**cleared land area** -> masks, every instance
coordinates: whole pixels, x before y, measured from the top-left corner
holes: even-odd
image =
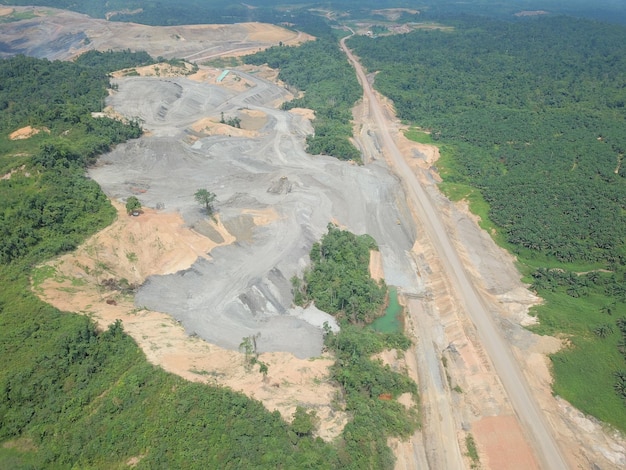
[[[466,301],[455,292],[459,281],[450,275],[424,216],[410,202],[415,177],[404,182],[392,172],[414,173],[440,218],[438,223],[455,254],[452,262],[463,267],[467,279],[489,306],[492,326],[510,345],[542,410],[572,468],[618,468],[626,463],[625,443],[550,394],[550,380],[545,353],[559,346],[559,341],[536,337],[522,328],[527,307],[536,301],[521,284],[511,258],[495,246],[470,215],[441,196],[436,189],[437,174],[431,168],[437,157],[434,148],[406,142],[389,108],[370,108],[371,94],[355,110],[355,136],[367,164],[361,167],[304,152],[304,139],[312,130],[306,112],[283,112],[276,108],[292,96],[279,83],[263,78],[260,69],[233,70],[219,85],[216,80],[222,71],[206,67],[193,77],[161,76],[122,77],[115,79],[118,89],[106,103],[118,114],[142,120],[146,136],[122,145],[101,158],[90,174],[114,201],[136,195],[147,210],[137,218],[120,213],[118,223],[88,242],[79,252],[56,261],[58,276],[40,287],[42,296],[61,308],[91,314],[103,327],[119,317],[151,361],[193,380],[228,385],[258,399],[288,419],[298,403],[315,408],[323,421],[319,434],[328,440],[337,435],[347,418],[329,406],[335,390],[325,379],[331,359],[322,355],[322,322],[333,320],[323,312],[293,308],[289,279],[306,268],[310,246],[322,236],[331,221],[356,233],[370,233],[379,244],[382,260],[376,267],[389,285],[398,286],[409,310],[406,327],[416,342],[414,353],[386,360],[396,367],[406,367],[418,378],[423,402],[424,428],[408,442],[395,442],[399,468],[470,468],[464,438],[473,435],[484,468],[530,468],[543,464],[532,450],[538,444],[520,422],[481,336],[466,311]],[[14,28],[14,37],[1,40],[16,45],[31,27],[60,32],[47,46],[43,35],[23,52],[50,58],[71,57],[80,47],[69,39],[85,34],[102,49],[129,47],[108,31],[114,24],[59,12],[38,18],[39,26],[12,23],[3,26]],[[256,44],[219,43],[199,44],[192,50],[165,28],[141,27],[145,38],[135,31],[134,44],[154,55],[200,59]],[[243,370],[243,355],[237,352],[243,338],[256,334],[261,359],[269,364],[268,378]],[[109,277],[142,284],[133,300],[102,290],[100,285]],[[192,195],[202,187],[217,194],[216,221],[209,219]],[[223,112],[225,118],[241,118],[242,130],[219,123]],[[151,34],[163,39],[155,46]],[[94,24],[105,30],[90,31]]]
[[[122,115],[139,117],[152,135],[120,146],[101,160],[89,173],[112,198],[124,199],[135,193],[145,206],[179,212],[189,226],[217,242],[223,239],[192,196],[197,189],[206,188],[216,194],[219,221],[236,242],[211,250],[211,260],[200,259],[189,269],[172,275],[149,278],[136,295],[136,304],[169,313],[179,320],[189,332],[226,348],[237,349],[244,337],[260,333],[257,343],[259,351],[288,351],[299,357],[310,357],[320,354],[322,345],[321,325],[333,318],[316,313],[312,319],[293,316],[290,278],[306,266],[310,246],[322,235],[331,219],[358,233],[370,233],[389,244],[387,259],[400,259],[411,243],[411,233],[395,222],[402,217],[402,197],[394,177],[379,165],[366,168],[344,164],[332,158],[308,156],[303,150],[303,138],[311,131],[307,120],[296,114],[276,110],[276,105],[288,97],[284,90],[253,75],[237,71],[232,73],[251,85],[245,91],[237,92],[209,83],[183,78],[130,78],[117,80],[119,91],[112,96],[109,104]],[[222,113],[229,118],[252,112],[265,114],[268,123],[246,136],[234,127],[231,136],[223,125],[217,135],[210,135],[212,126],[195,126],[208,118],[218,122]],[[410,271],[406,268],[395,269],[400,277],[409,277]],[[391,276],[395,270],[390,267],[386,270]]]
[[[70,59],[88,50],[144,50],[154,57],[181,58],[196,62],[224,54],[249,53],[277,44],[281,41],[286,45],[292,45],[311,39],[309,35],[291,31],[272,25],[253,23],[245,23],[226,25],[198,25],[158,27],[96,19],[78,13],[45,7],[7,7],[0,11],[0,16],[9,16],[14,12],[21,13],[28,12],[33,14],[32,18],[2,24],[0,31],[0,58],[20,54],[41,58],[64,60]]]
[[[346,415],[330,408],[335,389],[326,383],[330,358],[313,359],[322,354],[322,325],[334,319],[312,307],[304,310],[292,306],[290,278],[307,267],[309,249],[332,221],[357,233],[370,233],[380,242],[387,282],[415,291],[413,267],[406,257],[415,234],[399,183],[382,162],[363,168],[333,159],[304,153],[304,139],[312,130],[305,110],[281,111],[276,107],[292,95],[279,85],[257,76],[264,74],[233,71],[217,85],[218,70],[203,68],[192,77],[130,77],[115,79],[118,89],[106,103],[118,114],[141,120],[147,132],[143,138],[122,145],[101,158],[90,174],[114,200],[122,201],[135,194],[147,211],[137,218],[120,215],[120,223],[128,226],[100,241],[92,240],[78,260],[64,257],[56,266],[66,284],[51,282],[42,286],[46,298],[60,308],[92,314],[103,326],[120,317],[151,360],[190,379],[224,384],[243,391],[290,418],[297,404],[314,407],[322,420],[319,435],[331,439],[341,431]],[[107,277],[143,283],[131,305],[111,293],[102,296],[96,289],[79,304],[75,284],[97,284]],[[170,254],[171,241],[179,237],[181,251],[189,252],[189,242],[170,230],[176,222],[205,237],[209,243],[197,253],[197,260],[188,258],[172,267],[161,262],[163,258],[184,258],[180,254]],[[256,335],[257,350],[270,368],[267,381],[257,372],[246,374],[238,348],[244,338]],[[211,220],[194,198],[195,191],[203,187],[217,194],[216,221]],[[223,114],[226,119],[240,117],[242,129],[219,123]],[[146,223],[142,236],[127,228]],[[167,321],[153,311],[165,313],[176,321]],[[95,277],[93,266],[101,266],[103,273]],[[185,331],[189,341],[178,340]],[[181,222],[168,218],[176,214]],[[145,264],[157,270],[141,269]],[[156,225],[147,225],[148,216]]]

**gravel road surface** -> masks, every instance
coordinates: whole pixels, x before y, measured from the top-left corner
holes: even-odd
[[[544,468],[557,470],[567,468],[551,430],[531,393],[519,367],[496,325],[488,306],[470,280],[428,193],[423,188],[415,174],[406,162],[387,129],[382,110],[360,64],[345,45],[344,39],[342,47],[355,67],[370,107],[373,119],[376,123],[384,148],[388,153],[392,165],[395,171],[403,180],[408,197],[416,214],[440,258],[446,274],[458,297],[462,302],[468,315],[475,325],[481,341],[491,360],[506,390],[516,412],[537,450]],[[458,462],[450,462],[450,468],[457,468]],[[450,457],[447,455],[440,455],[443,460]]]

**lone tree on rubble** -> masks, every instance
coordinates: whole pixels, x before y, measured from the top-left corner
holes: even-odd
[[[128,214],[131,215],[129,214],[137,215],[141,210],[142,206],[140,202],[137,197],[133,196],[130,196],[127,200],[127,201],[125,206]]]
[[[213,202],[214,202],[216,198],[216,194],[213,193],[205,189],[198,189],[194,195],[196,201],[204,206],[208,215],[212,216],[214,212]]]

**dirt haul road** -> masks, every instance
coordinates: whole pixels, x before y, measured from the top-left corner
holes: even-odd
[[[327,381],[329,359],[300,359],[320,355],[323,320],[332,318],[318,310],[293,308],[289,277],[301,273],[308,263],[308,252],[331,220],[356,233],[370,233],[379,243],[385,280],[409,299],[407,325],[418,346],[398,368],[406,367],[420,383],[424,426],[409,442],[390,441],[398,457],[397,468],[469,468],[473,465],[462,448],[469,431],[476,441],[482,468],[528,470],[537,467],[513,410],[469,317],[452,293],[454,269],[440,266],[442,248],[426,226],[430,219],[409,209],[407,202],[419,196],[404,189],[380,154],[401,162],[396,150],[390,154],[389,130],[398,131],[393,115],[381,116],[380,102],[370,110],[371,89],[367,88],[364,103],[355,108],[355,139],[364,154],[365,166],[355,166],[329,157],[308,155],[304,150],[305,136],[313,132],[305,110],[285,112],[276,108],[292,96],[275,79],[276,73],[261,68],[234,70],[218,83],[222,70],[203,66],[193,77],[172,76],[161,63],[158,70],[116,80],[119,88],[108,101],[113,111],[142,121],[147,134],[104,155],[89,173],[111,197],[122,201],[133,194],[150,210],[140,217],[123,220],[102,242],[90,241],[76,260],[61,261],[68,284],[49,287],[47,298],[64,311],[93,312],[103,328],[119,317],[152,362],[191,380],[222,384],[244,392],[290,420],[297,404],[316,409],[321,419],[319,435],[329,441],[339,436],[346,419],[330,405],[336,390]],[[511,257],[497,247],[468,214],[440,196],[434,184],[437,175],[429,170],[437,155],[432,147],[411,143],[395,131],[393,135],[408,163],[414,168],[454,243],[468,272],[497,311],[501,329],[528,373],[527,377],[564,446],[572,468],[626,468],[626,444],[562,400],[552,397],[546,355],[560,347],[521,328],[528,306],[537,302],[520,282]],[[269,25],[218,25],[160,28],[93,20],[68,12],[35,9],[36,18],[8,23],[0,30],[0,41],[15,47],[12,52],[51,58],[70,58],[84,48],[123,49],[135,44],[157,56],[197,58],[236,50],[304,39],[298,34]],[[106,264],[109,275],[139,283],[152,274],[135,299],[111,305],[102,296],[95,268]],[[259,351],[277,351],[260,356],[270,366],[269,383],[243,370],[243,355],[236,352],[243,337],[260,333]],[[219,225],[210,221],[192,196],[199,187],[216,192]],[[192,236],[217,247],[194,258],[187,241]],[[73,294],[72,279],[91,280],[92,285],[84,295]],[[242,130],[219,123],[222,111],[226,118],[240,117]],[[144,309],[151,305],[175,319]],[[188,333],[195,332],[200,338],[185,337],[182,325]],[[405,167],[398,173],[414,177]]]
[[[466,312],[475,325],[480,339],[492,362],[520,420],[532,442],[542,466],[547,469],[566,469],[567,467],[550,429],[532,395],[512,352],[495,325],[491,313],[467,274],[448,234],[432,202],[412,170],[406,162],[387,129],[382,109],[360,64],[345,44],[345,38],[341,43],[343,49],[356,70],[370,108],[371,116],[378,130],[383,148],[387,153],[391,164],[404,183],[406,193],[415,212],[442,263],[443,268],[456,294],[463,304]],[[445,464],[447,468],[462,468],[454,445],[452,457],[444,449],[437,464]],[[443,399],[443,403],[430,403],[429,406],[448,408],[449,403]],[[443,416],[451,414],[444,411]]]

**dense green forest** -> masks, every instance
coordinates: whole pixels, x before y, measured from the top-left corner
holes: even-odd
[[[236,23],[250,21],[258,21],[270,23],[298,23],[293,20],[312,11],[341,11],[342,21],[370,19],[386,21],[386,17],[380,14],[380,10],[387,8],[405,8],[412,11],[402,12],[396,22],[426,21],[446,15],[468,14],[510,19],[518,12],[539,10],[551,15],[568,15],[626,24],[626,11],[622,0],[597,0],[591,3],[587,0],[520,0],[505,2],[498,0],[473,0],[462,2],[454,0],[422,0],[418,2],[407,0],[336,0],[317,2],[305,0],[250,0],[244,3],[235,3],[225,0],[110,0],[106,2],[77,2],[73,0],[0,0],[1,5],[31,5],[48,6],[76,11],[98,18],[104,18],[114,12],[109,18],[113,21],[129,21],[146,24],[168,26],[182,24],[217,23]]]
[[[422,11],[424,19],[439,18],[445,16],[462,14],[467,15],[491,17],[510,20],[515,14],[525,11],[540,11],[550,15],[564,15],[587,18],[616,23],[626,24],[626,10],[621,0],[599,0],[592,2],[585,0],[511,0],[507,1],[491,0],[479,0],[460,2],[452,0],[426,0],[421,2],[423,8],[417,7]]]
[[[299,5],[309,3],[302,0],[291,1],[287,7],[277,8],[276,2],[269,0],[260,0],[247,3],[235,3],[223,0],[165,0],[161,1],[129,0],[110,0],[106,2],[78,2],[71,0],[2,0],[0,4],[48,6],[80,12],[96,18],[108,17],[111,21],[130,22],[159,26],[168,26],[188,24],[228,24],[245,22],[285,23],[295,25],[302,30],[308,30],[309,22],[313,28],[319,17],[310,13]]]
[[[541,10],[551,14],[577,16],[624,24],[626,20],[626,11],[622,0],[546,0],[472,0],[461,2],[454,0],[421,0],[417,2],[409,0],[327,0],[318,2],[306,0],[250,0],[244,3],[235,3],[225,0],[110,0],[106,2],[77,2],[73,0],[0,0],[0,4],[49,6],[81,12],[97,18],[104,18],[113,11],[117,13],[109,18],[114,21],[129,21],[154,25],[166,25],[212,23],[231,23],[251,21],[297,23],[296,19],[309,15],[309,11],[342,11],[342,20],[371,19],[386,19],[376,12],[386,8],[405,8],[418,11],[419,13],[403,12],[397,21],[403,22],[427,20],[449,14],[469,14],[509,19],[521,11]]]
[[[541,321],[540,332],[568,335],[572,346],[553,356],[556,391],[581,409],[623,428],[626,421],[626,396],[621,378],[626,367],[622,322],[626,312],[626,163],[626,53],[622,45],[626,40],[626,28],[565,17],[527,19],[523,21],[505,22],[475,17],[456,17],[444,21],[455,29],[446,31],[433,30],[373,39],[358,36],[348,41],[369,71],[379,71],[374,85],[393,100],[399,117],[422,128],[412,136],[429,139],[441,146],[442,156],[438,165],[445,182],[440,186],[453,198],[467,197],[497,241],[517,255],[530,283],[549,302],[535,311]]]
[[[301,279],[292,278],[295,302],[301,305],[315,302],[316,306],[334,315],[342,327],[338,333],[326,332],[325,345],[336,354],[336,362],[332,369],[332,377],[343,387],[345,408],[353,417],[344,430],[345,442],[343,446],[352,458],[341,462],[341,466],[348,465],[352,468],[393,468],[394,457],[386,443],[389,436],[409,437],[419,425],[416,407],[408,410],[397,401],[383,398],[395,398],[404,393],[411,393],[417,403],[417,386],[412,380],[370,357],[386,349],[407,350],[411,342],[403,333],[389,334],[378,333],[364,326],[382,313],[387,293],[387,285],[373,281],[369,273],[370,250],[378,249],[374,239],[368,235],[358,236],[329,223],[328,231],[319,242],[314,244],[310,252],[311,267]]]
[[[154,25],[208,24],[231,23],[253,21],[275,23],[286,22],[293,23],[294,19],[301,20],[310,8],[332,9],[361,11],[365,8],[383,8],[401,6],[411,6],[411,1],[377,0],[345,0],[317,2],[306,0],[291,0],[282,2],[274,0],[253,0],[243,3],[236,3],[226,0],[163,0],[159,1],[135,0],[109,0],[105,2],[77,2],[73,0],[0,0],[1,5],[47,6],[80,12],[96,18],[105,18],[108,13],[117,12],[109,18],[114,21],[129,21]]]
[[[82,168],[115,144],[140,135],[141,131],[137,123],[126,123],[106,118],[93,118],[90,111],[100,111],[108,86],[107,70],[78,63],[53,62],[18,56],[3,61],[0,67],[0,172],[4,174],[23,165],[33,166],[32,171],[19,171],[0,185],[1,202],[0,221],[0,262],[6,263],[27,257],[36,259],[74,248],[84,237],[90,226],[100,226],[112,217],[112,208],[105,203],[106,199],[95,183],[84,178]],[[43,130],[38,134],[26,140],[9,140],[9,133],[27,125]],[[147,55],[124,52],[109,55],[117,58],[115,63],[143,63]]]
[[[494,22],[482,19],[459,21],[455,33],[433,31],[373,40],[357,38],[350,42],[370,70],[382,70],[375,85],[393,100],[399,116],[433,130],[433,138],[458,143],[458,181],[479,186],[490,205],[490,218],[501,227],[510,243],[566,261],[615,262],[625,255],[626,219],[622,213],[626,199],[626,165],[620,165],[626,147],[625,116],[626,57],[619,46],[626,36],[624,28],[565,18],[515,23]]]

